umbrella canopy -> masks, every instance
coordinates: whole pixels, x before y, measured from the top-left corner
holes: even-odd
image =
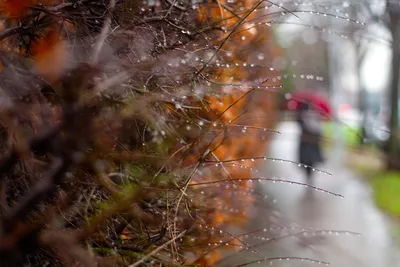
[[[319,93],[314,91],[308,90],[302,90],[300,91],[296,91],[290,94],[288,98],[287,104],[287,108],[290,110],[295,111],[299,109],[302,103],[306,103],[310,105],[315,111],[319,112],[322,116],[326,117],[331,115],[332,113],[332,109],[327,99]]]

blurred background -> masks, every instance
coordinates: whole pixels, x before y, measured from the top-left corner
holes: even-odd
[[[280,101],[280,122],[277,127],[281,134],[273,138],[267,155],[274,160],[263,167],[263,173],[278,180],[288,180],[303,184],[310,180],[315,188],[288,185],[284,182],[260,187],[260,192],[270,199],[273,207],[285,218],[301,227],[304,233],[294,234],[294,229],[281,229],[280,241],[272,244],[261,244],[262,250],[272,256],[307,257],[327,262],[334,266],[400,266],[400,220],[400,156],[398,132],[399,122],[400,26],[400,5],[398,1],[375,0],[315,1],[285,1],[278,7],[280,18],[273,21],[276,37],[285,52],[281,57],[275,57],[272,67],[284,73],[276,79],[282,80],[284,88]],[[299,117],[299,108],[304,101],[308,102],[313,110],[320,112],[320,138],[313,137],[322,153],[324,159],[312,166],[312,179],[307,181],[307,161],[299,161],[306,131]],[[312,264],[293,261],[287,257],[288,263],[280,262],[277,266],[307,266]],[[255,215],[254,225],[260,226],[265,224],[265,218]],[[323,234],[308,234],[307,227],[320,230]],[[342,195],[342,198],[317,190],[322,189]],[[306,157],[313,156],[307,150]]]

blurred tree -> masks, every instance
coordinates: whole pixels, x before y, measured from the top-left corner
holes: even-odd
[[[391,134],[387,146],[386,150],[388,158],[388,168],[392,169],[393,168],[400,169],[400,163],[399,161],[400,157],[400,146],[398,138],[398,105],[399,97],[400,65],[400,3],[397,1],[387,0],[387,5],[388,27],[392,35],[392,57],[391,74],[390,97],[390,105],[391,109],[390,116],[390,128]]]
[[[391,44],[391,56],[390,79],[390,83],[388,95],[390,109],[389,120],[390,137],[383,147],[383,149],[387,156],[387,169],[400,169],[400,145],[398,136],[399,120],[399,104],[400,60],[400,3],[395,0],[385,0],[385,10],[383,14],[374,14],[373,1],[367,0],[363,1],[365,9],[369,10],[369,16],[372,21],[385,26],[389,31],[392,37]]]
[[[359,111],[362,117],[360,128],[359,143],[364,145],[366,136],[366,129],[367,117],[365,116],[368,109],[367,96],[367,92],[362,80],[361,75],[361,71],[366,55],[368,51],[370,40],[363,36],[367,30],[359,27],[354,24],[350,24],[350,30],[352,38],[356,51],[356,67],[357,71],[356,75],[358,90],[358,105]],[[374,12],[371,7],[369,0],[365,0],[357,3],[357,1],[352,5],[350,7],[351,16],[358,20],[369,20],[374,18]]]

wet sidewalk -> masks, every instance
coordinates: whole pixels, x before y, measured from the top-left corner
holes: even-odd
[[[321,173],[315,173],[315,186],[345,196],[342,198],[296,185],[280,183],[262,183],[258,190],[261,195],[266,195],[272,208],[278,211],[280,215],[287,223],[280,222],[275,219],[275,225],[280,224],[284,228],[287,224],[296,225],[300,228],[305,228],[320,231],[316,234],[296,234],[288,238],[279,238],[273,242],[268,242],[264,245],[257,247],[258,253],[244,260],[248,262],[261,257],[297,257],[313,259],[328,263],[333,267],[395,267],[400,266],[400,250],[392,236],[393,234],[390,221],[375,205],[372,198],[370,187],[355,175],[352,171],[345,167],[344,160],[344,153],[328,153],[325,165],[318,167],[332,174],[332,176]],[[298,138],[299,131],[295,122],[285,122],[280,125],[278,129],[282,134],[276,136],[270,147],[269,156],[283,159],[296,161]],[[270,161],[261,171],[262,176],[305,183],[304,170],[294,164]],[[289,258],[287,261],[283,260],[255,263],[254,266],[313,266],[319,264],[308,261],[303,261]],[[267,212],[259,208],[249,230],[265,227],[271,220],[271,211]],[[283,236],[288,234],[283,230],[281,233],[275,233],[271,236]],[[345,231],[360,233],[360,236],[347,233]]]
[[[357,177],[352,171],[345,167],[343,153],[337,153],[328,154],[326,164],[318,167],[332,174],[332,176],[316,172],[314,186],[345,196],[344,199],[298,186],[285,184],[266,184],[265,192],[276,200],[275,207],[287,218],[293,223],[318,230],[335,230],[357,232],[362,236],[335,234],[327,234],[321,238],[312,238],[308,242],[306,236],[304,242],[312,246],[306,246],[293,240],[283,244],[275,243],[274,254],[285,256],[295,256],[312,258],[330,263],[330,266],[339,267],[393,267],[400,266],[400,252],[392,237],[390,222],[377,208],[374,204],[369,186]],[[296,161],[298,138],[299,130],[295,122],[287,122],[280,125],[279,130],[282,134],[275,137],[270,149],[270,156],[290,160]],[[297,165],[272,162],[266,168],[265,173],[280,178],[304,183],[304,172]],[[288,266],[297,266],[293,261]]]

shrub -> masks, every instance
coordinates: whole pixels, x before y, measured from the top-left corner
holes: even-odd
[[[222,242],[227,249],[240,248],[244,243],[224,230],[230,224],[244,224],[247,220],[247,209],[252,200],[253,184],[250,176],[255,157],[262,156],[275,119],[273,90],[280,87],[280,80],[270,81],[273,70],[251,63],[257,57],[267,60],[280,52],[270,42],[270,26],[263,18],[258,21],[254,9],[272,4],[245,0],[232,3],[160,1],[56,1],[1,1],[1,96],[3,105],[0,111],[2,156],[0,160],[1,186],[0,258],[2,266],[55,266],[127,266],[188,264],[211,265],[221,258],[221,247],[208,245]]]

